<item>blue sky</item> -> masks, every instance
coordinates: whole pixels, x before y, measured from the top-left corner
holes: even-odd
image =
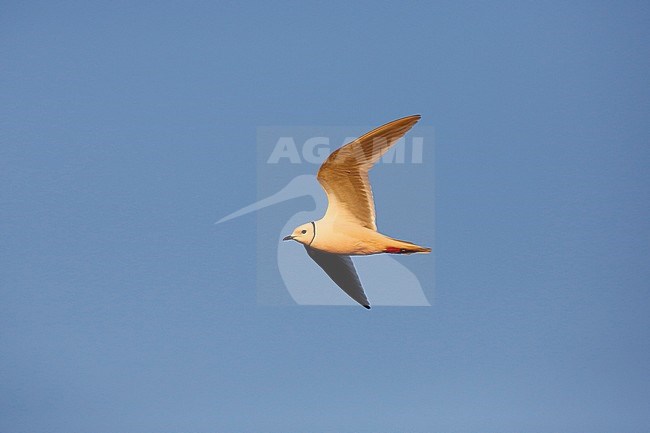
[[[422,2],[414,3],[128,2],[28,2],[3,2],[0,15],[0,182],[0,432],[324,432],[429,431],[639,432],[650,426],[650,326],[648,189],[650,185],[650,51],[649,6],[643,2]],[[256,304],[256,216],[235,220],[227,228],[212,224],[220,217],[256,200],[256,129],[264,125],[376,125],[411,113],[422,113],[422,122],[435,128],[435,302],[432,308],[271,307]],[[389,184],[378,176],[376,189]]]

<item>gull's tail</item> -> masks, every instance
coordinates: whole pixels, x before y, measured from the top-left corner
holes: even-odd
[[[402,254],[423,253],[427,253],[431,252],[431,248],[425,247],[420,246],[413,243],[396,239],[390,238],[390,243],[384,250],[385,253],[394,254]]]

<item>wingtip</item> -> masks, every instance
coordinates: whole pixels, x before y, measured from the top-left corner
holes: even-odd
[[[419,114],[414,114],[406,116],[397,119],[393,122],[406,121],[416,121],[416,122],[420,120],[422,116]]]
[[[363,305],[365,309],[366,308],[367,309],[371,309],[370,305]]]

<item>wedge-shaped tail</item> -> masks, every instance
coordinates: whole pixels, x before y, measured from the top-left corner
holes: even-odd
[[[384,252],[391,254],[402,254],[423,253],[427,253],[431,252],[431,248],[425,247],[420,246],[413,243],[397,239],[389,238],[390,240],[389,245],[385,248]]]

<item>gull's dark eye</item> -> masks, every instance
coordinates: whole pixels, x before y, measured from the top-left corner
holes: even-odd
[[[306,234],[307,232],[307,230],[302,230],[301,232],[302,234]]]

